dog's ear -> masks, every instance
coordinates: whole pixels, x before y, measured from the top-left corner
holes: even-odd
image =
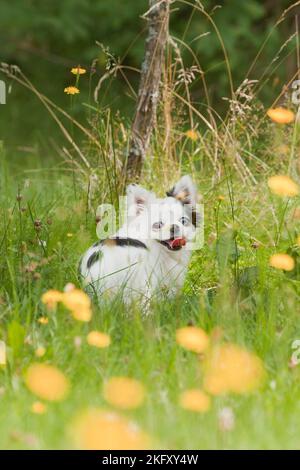
[[[175,198],[184,204],[190,204],[193,206],[195,206],[197,202],[197,192],[196,187],[193,182],[189,175],[185,175],[179,180],[171,190],[167,192],[167,196]]]
[[[137,216],[142,212],[154,201],[155,197],[153,193],[148,191],[141,186],[134,184],[132,184],[127,187],[127,210],[128,216],[133,217]]]

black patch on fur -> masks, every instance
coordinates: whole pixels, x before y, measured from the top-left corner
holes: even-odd
[[[90,269],[93,264],[99,260],[102,254],[100,251],[96,251],[92,253],[92,254],[89,258],[87,262],[87,268]]]
[[[147,249],[147,246],[142,242],[136,239],[128,238],[121,238],[117,237],[115,238],[111,238],[116,241],[116,245],[119,246],[125,247],[126,246],[131,246],[133,247]]]
[[[171,190],[167,191],[166,194],[168,197],[174,197],[174,193],[175,185]]]
[[[200,224],[200,213],[198,212],[194,209],[192,211],[192,224],[194,227],[198,227]]]

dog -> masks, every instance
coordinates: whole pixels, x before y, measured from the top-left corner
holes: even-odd
[[[157,294],[163,292],[173,296],[182,289],[190,258],[191,252],[185,244],[194,240],[198,223],[198,214],[196,210],[197,196],[196,188],[190,176],[186,175],[182,177],[172,189],[166,193],[166,197],[161,199],[151,192],[138,185],[129,185],[127,189],[127,209],[125,223],[115,234],[103,240],[97,241],[83,256],[79,265],[79,272],[88,291],[93,291],[100,298],[107,293],[115,295],[121,291],[124,302],[128,304],[135,299],[140,299],[143,303],[148,302]]]

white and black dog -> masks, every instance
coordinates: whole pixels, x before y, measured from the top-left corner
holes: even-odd
[[[191,251],[185,246],[187,242],[191,242],[195,237],[198,216],[196,210],[197,195],[195,186],[189,176],[183,176],[171,191],[167,192],[167,197],[162,199],[157,198],[155,194],[137,185],[130,185],[127,189],[127,215],[126,222],[113,236],[97,242],[83,255],[79,268],[79,272],[89,290],[93,290],[99,297],[106,293],[116,294],[121,291],[126,303],[138,298],[143,302],[148,302],[157,292],[168,292],[174,295],[182,288],[190,257]]]

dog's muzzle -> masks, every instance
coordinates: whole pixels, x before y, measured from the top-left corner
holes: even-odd
[[[169,250],[173,251],[177,251],[179,250],[186,245],[186,239],[182,237],[175,237],[177,238],[172,238],[168,240],[158,240],[162,245],[167,247]]]

